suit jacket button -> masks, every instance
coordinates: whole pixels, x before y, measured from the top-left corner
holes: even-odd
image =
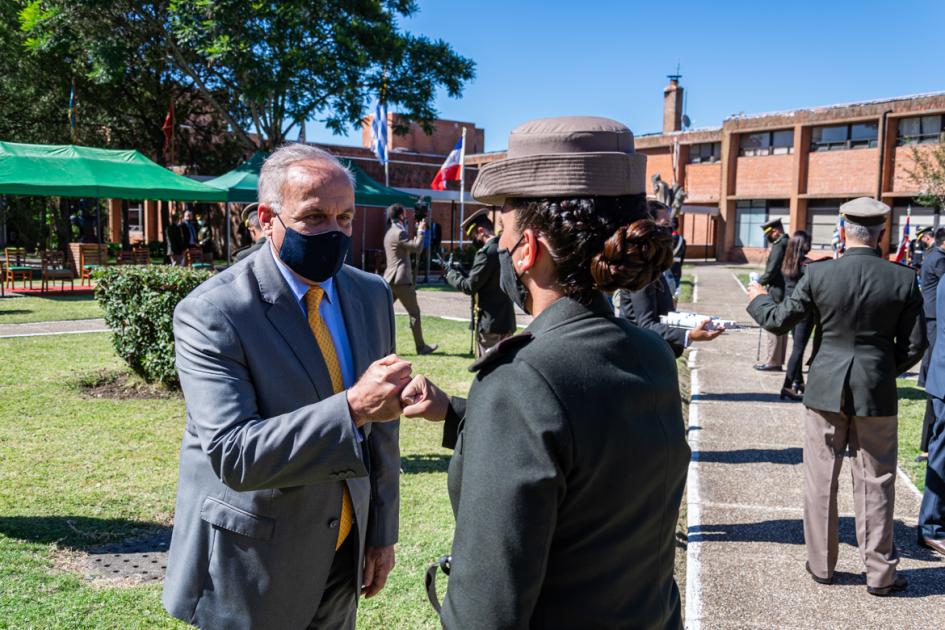
[[[332,529],[336,529],[340,526],[340,521],[337,519],[333,519],[328,523],[328,527]]]

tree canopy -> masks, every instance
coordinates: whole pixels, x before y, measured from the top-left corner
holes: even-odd
[[[271,149],[281,144],[307,120],[320,120],[336,133],[361,122],[368,105],[379,95],[402,115],[402,124],[415,120],[427,127],[437,114],[433,101],[439,88],[452,97],[459,96],[465,83],[474,77],[474,62],[454,52],[448,43],[401,30],[398,21],[418,11],[412,0],[156,0],[149,2],[126,0],[31,0],[23,4],[18,20],[32,55],[72,59],[68,65],[90,83],[122,89],[149,76],[160,82],[152,93],[167,103],[172,95],[187,94],[189,102],[206,107],[206,116],[225,123],[245,149]]]

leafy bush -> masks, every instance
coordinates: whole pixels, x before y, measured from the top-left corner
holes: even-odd
[[[112,266],[98,270],[95,275],[97,281],[96,298],[104,312],[105,320],[113,332],[112,339],[116,352],[138,374],[148,382],[159,382],[170,388],[179,387],[174,361],[173,314],[176,305],[195,288],[211,276],[210,271],[170,266]]]

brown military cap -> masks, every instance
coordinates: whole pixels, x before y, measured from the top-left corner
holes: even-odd
[[[489,210],[484,208],[478,210],[463,221],[461,228],[466,236],[470,236],[472,232],[477,228],[480,223],[481,219],[485,218],[491,221],[489,217]]]
[[[765,234],[766,234],[774,229],[780,230],[783,234],[785,231],[781,218],[777,218],[769,221],[765,223],[760,226]]]
[[[644,193],[646,156],[634,151],[634,135],[625,125],[607,118],[583,116],[570,116],[532,120],[518,127],[510,133],[507,158],[481,167],[472,190],[472,197],[486,204],[503,205],[506,198],[619,196]]]
[[[849,221],[862,225],[876,225],[884,222],[887,216],[891,211],[889,206],[881,202],[869,197],[861,197],[845,203],[840,206],[840,213]]]

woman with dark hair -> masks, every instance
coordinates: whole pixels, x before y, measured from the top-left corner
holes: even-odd
[[[657,336],[616,316],[605,294],[620,289],[638,290],[653,282],[672,262],[672,236],[648,217],[645,200],[645,157],[633,151],[633,134],[623,125],[603,118],[570,117],[531,121],[511,132],[508,159],[482,167],[472,192],[479,201],[501,207],[501,286],[512,300],[535,318],[524,333],[508,338],[471,366],[476,375],[467,400],[448,396],[420,375],[404,391],[405,416],[444,421],[444,445],[453,448],[448,484],[456,525],[449,566],[449,586],[441,612],[443,627],[455,629],[528,628],[681,628],[679,593],[673,577],[675,525],[689,461],[674,358],[669,346]]]
[[[798,401],[802,400],[804,391],[803,366],[804,353],[814,325],[812,316],[796,324],[792,331],[792,349],[780,395],[781,400],[788,399]],[[811,250],[811,239],[805,231],[797,230],[789,239],[781,269],[785,282],[785,299],[789,298],[804,274],[805,268],[812,260],[806,256]]]

